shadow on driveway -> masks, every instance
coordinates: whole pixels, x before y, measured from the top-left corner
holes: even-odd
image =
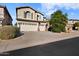
[[[75,38],[69,39],[55,42],[47,44],[35,46],[34,47],[26,48],[21,49],[8,52],[1,54],[0,55],[4,56],[2,55],[11,56],[79,56],[79,37],[77,37]]]

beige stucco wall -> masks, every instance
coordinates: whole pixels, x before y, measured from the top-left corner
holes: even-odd
[[[37,15],[40,15],[41,17],[41,19],[38,19],[39,21],[43,21],[43,15],[42,15],[39,13],[37,13],[33,10],[29,8],[20,8],[22,9],[18,9],[17,12],[17,18],[25,19],[32,20],[37,20],[37,19]],[[24,13],[27,11],[31,11],[29,12],[33,13],[33,19],[29,18],[24,18]]]
[[[29,19],[29,17],[28,20],[36,20],[35,15],[35,11],[31,10],[33,9],[27,8],[21,8],[23,9],[18,9],[17,12],[17,18],[21,18],[28,19],[26,18],[24,18],[24,13],[27,11],[31,11],[29,12],[33,13],[33,19]]]
[[[4,18],[4,8],[0,8],[0,18]]]
[[[4,18],[4,8],[0,7],[0,26],[2,26],[2,22]]]

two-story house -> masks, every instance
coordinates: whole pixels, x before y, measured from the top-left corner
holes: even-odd
[[[47,27],[47,21],[43,14],[32,8],[28,6],[23,6],[25,7],[17,7],[16,9],[16,13],[17,25],[20,29],[22,31],[45,31]]]
[[[12,25],[12,18],[9,13],[6,7],[7,6],[1,6],[0,4],[0,26],[5,25]]]

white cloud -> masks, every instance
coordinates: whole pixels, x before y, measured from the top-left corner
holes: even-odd
[[[61,4],[64,8],[68,9],[72,8],[73,9],[79,9],[79,3],[64,3],[66,4]]]
[[[48,16],[54,12],[58,9],[66,8],[65,9],[67,10],[72,9],[76,10],[74,9],[79,9],[79,3],[41,3],[41,5],[42,9],[41,9],[43,13],[44,13]]]
[[[45,3],[41,3],[41,12],[42,12],[49,18],[51,13],[55,12],[57,9],[54,5],[54,4]]]

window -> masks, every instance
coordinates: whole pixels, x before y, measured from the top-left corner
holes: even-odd
[[[31,18],[31,14],[28,10],[26,13],[25,11],[24,18]]]
[[[37,20],[41,19],[41,15],[37,15]]]
[[[40,14],[39,19],[41,19],[41,15]]]
[[[28,11],[24,13],[24,18],[28,18],[33,19],[33,13],[31,13]]]
[[[31,19],[33,19],[33,13],[31,13]]]
[[[37,21],[39,19],[39,15],[37,15]]]

